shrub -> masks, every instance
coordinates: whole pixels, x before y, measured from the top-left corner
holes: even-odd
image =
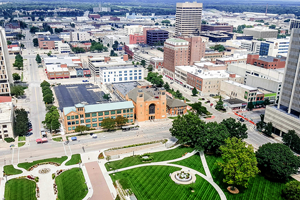
[[[151,162],[153,160],[153,156],[152,156],[148,153],[146,153],[140,156],[140,158],[141,160],[147,162]],[[142,158],[145,157],[147,158]]]
[[[39,182],[39,177],[36,177],[34,178],[35,182]]]
[[[104,156],[102,152],[98,155],[98,159],[104,159]]]
[[[16,140],[14,138],[8,137],[9,138],[4,138],[4,140],[8,143],[14,142]]]
[[[292,181],[286,184],[286,187],[283,189],[282,194],[283,197],[288,200],[298,200],[300,197],[300,182],[299,182],[295,180],[293,181]]]
[[[52,174],[52,179],[55,179],[55,173]]]

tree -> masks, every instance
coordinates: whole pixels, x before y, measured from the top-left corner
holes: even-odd
[[[202,20],[201,24],[209,24],[204,20]]]
[[[75,28],[75,23],[70,23],[70,26],[73,28]]]
[[[40,87],[46,87],[44,86],[49,87],[50,87],[50,83],[44,80],[40,85]]]
[[[52,133],[52,130],[56,130],[59,129],[61,124],[59,122],[59,114],[58,110],[56,106],[52,106],[48,112],[47,112],[45,117],[45,121],[41,122],[46,126],[46,128],[50,130],[50,133]]]
[[[114,44],[112,46],[113,50],[118,50],[119,43],[117,42],[119,41],[114,41]]]
[[[263,131],[264,134],[270,137],[272,136],[272,128],[273,130],[272,122],[268,122],[265,127]]]
[[[215,108],[216,110],[220,110],[219,111],[224,109],[223,104],[223,102],[221,97],[220,95],[219,100],[216,105]]]
[[[38,44],[38,40],[39,39],[35,38],[33,40],[34,47],[40,46]]]
[[[41,63],[42,62],[41,58],[39,54],[37,54],[36,57],[36,61],[37,63]]]
[[[28,120],[28,115],[26,111],[22,108],[23,109],[16,109],[15,112],[14,128],[14,132],[17,136],[24,135],[27,133],[28,129],[28,124],[27,126]]]
[[[21,48],[24,48],[25,46],[22,42],[20,45]]]
[[[170,21],[168,20],[162,20],[161,23],[168,24],[170,24]]]
[[[25,38],[25,35],[24,35],[20,33],[19,32],[16,36],[17,41],[18,40],[22,40],[20,39]]]
[[[298,180],[293,180],[293,181],[286,183],[285,187],[282,192],[282,196],[287,200],[299,200],[300,196],[300,182],[296,181]]]
[[[220,52],[221,52],[225,50],[225,47],[223,45],[218,44],[216,45],[209,48],[219,51]]]
[[[200,119],[196,114],[192,113],[188,113],[187,115],[180,116],[180,115],[174,120],[173,121],[172,126],[170,130],[172,136],[177,138],[179,143],[184,144],[189,144],[199,150],[203,150],[202,143],[200,140],[203,140],[204,136],[205,122]]]
[[[246,139],[248,137],[247,134],[247,130],[248,130],[246,125],[241,123],[241,122],[234,120],[236,119],[231,118],[227,118],[222,121],[221,124],[225,125],[230,135],[230,138],[234,138],[233,137],[240,139]]]
[[[103,129],[107,129],[109,131],[114,129],[116,125],[116,123],[114,119],[108,118],[106,119],[105,119],[101,122],[101,126]]]
[[[198,92],[196,88],[194,87],[192,91],[192,96],[197,96]]]
[[[47,56],[51,56],[52,52],[50,50],[47,54]]]
[[[167,81],[163,86],[166,90],[166,91],[170,90],[170,87]]]
[[[11,86],[11,95],[14,96],[18,97],[24,95],[25,91],[24,93],[24,89],[23,86],[19,85],[14,85],[16,86]]]
[[[44,100],[45,104],[52,104],[54,100],[53,95],[49,94],[45,95],[43,98],[43,102]]]
[[[11,45],[13,43],[9,40],[7,40],[7,45]]]
[[[147,69],[148,69],[149,72],[152,72],[153,70],[153,66],[152,65],[148,65]]]
[[[145,69],[146,61],[145,60],[141,60],[141,64]]]
[[[90,130],[89,129],[89,128],[83,125],[80,125],[75,128],[75,132],[80,132],[81,135],[84,131]]]
[[[13,80],[16,81],[20,80],[21,78],[19,74],[17,73],[13,73],[12,76],[13,76]]]
[[[219,124],[216,122],[210,122],[205,125],[205,133],[201,144],[204,150],[211,153],[215,153],[217,154],[221,153],[219,147],[225,143],[226,137],[227,139],[230,135],[228,131],[225,126],[226,125],[220,124]]]
[[[270,25],[269,28],[271,29],[275,29],[276,27],[276,25]]]
[[[35,34],[37,32],[39,32],[39,28],[34,26],[30,28],[30,33]]]
[[[155,26],[159,25],[158,21],[157,23],[156,21]]]
[[[258,162],[258,166],[259,168],[265,176],[278,180],[287,180],[288,178],[291,174],[295,174],[300,166],[300,157],[295,156],[292,151],[288,147],[283,144],[277,143],[268,143],[261,146],[256,153],[257,160]]]
[[[104,94],[103,96],[103,100],[104,99],[108,101],[112,98],[111,97],[109,94]]]
[[[43,95],[43,97],[44,97],[49,94],[53,97],[53,93],[51,89],[46,87],[44,87],[42,91]],[[45,89],[44,90],[44,88],[45,88]]]
[[[197,103],[190,104],[190,105],[192,108],[192,110],[194,110],[198,116],[205,115],[209,114],[209,113],[206,108],[207,107],[202,106],[202,103],[201,102],[197,102]]]
[[[55,28],[54,31],[55,33],[59,33],[63,32],[63,28]]]
[[[154,85],[158,87],[162,87],[164,83],[162,77],[163,79],[162,75],[160,75],[157,73],[149,72],[147,76],[147,80]]]
[[[74,53],[82,53],[86,52],[84,48],[78,47],[73,47],[72,50]]]
[[[265,106],[271,104],[269,99],[265,99],[263,103]]]
[[[252,101],[250,103],[249,101],[247,107],[250,111],[253,110],[254,106],[254,105]]]
[[[111,49],[110,56],[117,56],[117,52],[116,54],[113,49],[112,51]]]
[[[262,121],[260,121],[256,124],[257,128],[257,130],[262,131],[265,127],[266,123],[264,121],[264,114],[261,114],[260,116],[261,120]]]
[[[248,145],[246,148],[246,143],[240,139],[234,138],[227,138],[225,141],[225,145],[221,146],[220,149],[222,153],[222,162],[218,162],[218,165],[223,172],[226,177],[222,181],[232,186],[232,190],[234,186],[241,186],[247,188],[250,179],[256,176],[259,172],[257,165],[257,160],[252,145]]]
[[[135,63],[136,62],[132,61],[132,65],[135,65]]]
[[[284,144],[290,147],[290,149],[296,152],[296,153],[300,153],[300,140],[299,136],[295,133],[295,130],[289,130],[288,133],[284,134],[282,138],[283,144]]]
[[[181,92],[178,90],[177,90],[175,94],[175,97],[179,99],[181,99],[183,97]]]
[[[117,126],[121,126],[125,125],[128,121],[128,119],[127,118],[122,116],[118,116],[115,120],[115,121],[117,124]]]

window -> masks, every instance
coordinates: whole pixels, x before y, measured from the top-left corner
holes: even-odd
[[[90,117],[90,116],[89,112],[88,114],[85,114],[85,117]]]
[[[101,123],[99,123],[99,126],[101,126]]]
[[[79,121],[76,121],[76,124],[79,124]]]
[[[139,76],[139,80],[143,79],[142,78],[142,76]]]
[[[134,70],[134,72],[137,72],[137,70]]]
[[[127,77],[125,77],[124,80],[127,81]]]
[[[83,118],[83,115],[80,115],[80,118]]]
[[[135,75],[134,80],[137,80],[137,76],[136,77]]]
[[[121,114],[122,110],[117,110],[117,114]]]
[[[71,131],[71,127],[68,127],[68,130]]]
[[[86,123],[88,123],[92,121],[90,119],[86,119]]]
[[[94,127],[97,127],[97,124],[95,123],[91,125]]]
[[[89,124],[87,124],[86,127],[90,128],[92,126]]]
[[[105,111],[105,115],[109,115],[109,111]]]
[[[72,128],[74,131],[76,127],[74,126]]]
[[[122,73],[122,71],[119,71],[119,73]]]
[[[84,123],[84,120],[80,120],[80,123]]]
[[[119,81],[122,81],[122,78],[119,78]]]
[[[105,119],[108,119],[110,117],[105,117]]]
[[[115,119],[117,117],[113,116],[112,115],[111,119]]]
[[[97,115],[97,113],[92,113],[92,117],[96,117]]]
[[[126,113],[126,109],[125,110],[124,108],[123,113]]]
[[[101,117],[97,119],[100,121],[103,121],[103,117]]]
[[[111,115],[115,114],[115,111],[111,111]]]
[[[75,123],[75,121],[72,121],[72,125],[76,124]]]
[[[92,121],[93,122],[97,122],[97,118],[93,118]]]
[[[130,80],[133,80],[132,76],[131,78],[130,76]]]
[[[133,112],[133,109],[130,109],[130,112]]]
[[[119,74],[119,76],[122,76],[122,74]]]
[[[126,118],[126,115],[124,115],[122,116]]]
[[[67,116],[67,120],[70,120],[70,116]]]
[[[71,125],[71,122],[67,122],[68,125]]]
[[[139,70],[140,73],[142,70]]]
[[[78,119],[78,115],[77,116],[76,114],[75,119]]]
[[[133,117],[133,114],[130,114],[130,117]]]
[[[103,116],[103,112],[99,112],[98,115],[99,116]]]

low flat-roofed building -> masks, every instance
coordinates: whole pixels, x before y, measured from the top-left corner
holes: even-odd
[[[257,27],[253,28],[244,28],[243,33],[247,35],[251,35],[255,38],[259,39],[264,38],[277,38],[278,32],[279,31],[275,29],[271,29],[264,27]]]
[[[108,85],[108,88],[110,88],[111,92],[116,94],[118,96],[124,100],[126,99],[126,95],[127,93],[135,88],[140,85],[137,81],[131,81],[133,82],[128,82],[114,83],[110,85]]]
[[[14,118],[13,115],[14,111],[13,110],[13,106],[12,102],[2,102],[4,103],[0,103],[0,132],[0,138],[3,142],[4,140],[4,139],[9,137],[14,138],[13,127]]]
[[[126,124],[131,124],[135,122],[134,117],[134,106],[132,101],[126,101],[122,102],[118,102],[98,104],[88,105],[81,104],[77,104],[72,107],[63,107],[63,119],[65,128],[67,133],[74,132],[77,126],[83,125],[89,128],[100,129],[103,119],[110,118],[114,119],[118,117],[118,116],[122,116],[128,118],[128,123]]]
[[[257,54],[248,54],[247,59],[247,64],[249,64],[257,66],[268,69],[272,69],[285,68],[286,60],[286,58],[284,57],[280,57],[264,56],[260,56]]]
[[[233,99],[227,99],[223,100],[223,101],[225,105],[225,107],[227,106],[233,110],[241,110],[246,108],[248,103],[248,102],[235,98],[231,98]]]
[[[187,104],[181,100],[177,99],[173,99],[175,98],[171,99],[167,99],[167,113],[170,115],[182,115],[186,113],[187,111]]]
[[[62,66],[60,65],[52,64],[54,65],[47,65],[46,68],[46,72],[48,79],[59,79],[70,78],[70,73],[68,69],[69,68],[64,67],[60,67]]]

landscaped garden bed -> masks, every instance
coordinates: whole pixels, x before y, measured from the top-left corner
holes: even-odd
[[[6,181],[5,190],[5,195],[4,193],[5,200],[36,200],[36,185],[35,181],[29,180],[25,178],[19,178],[17,179],[12,179],[7,182]]]
[[[165,151],[157,152],[153,153],[149,153],[149,157],[150,155],[153,159],[150,161],[148,162],[158,162],[162,161],[171,160],[182,157],[183,156],[187,153],[193,151],[193,149],[188,147],[181,147],[181,146],[174,149],[169,150]],[[131,166],[146,163],[140,158],[139,154],[138,156],[133,156],[124,158],[121,160],[109,162],[105,164],[107,170],[109,171],[113,170],[127,167]]]
[[[18,147],[20,147],[24,146],[26,142],[19,142],[18,145]]]
[[[58,185],[53,187],[57,187],[58,195],[57,195],[59,200],[81,200],[87,195],[88,191],[88,190],[84,176],[81,169],[79,168],[73,168],[71,169],[63,172],[55,178],[55,184]]]
[[[20,163],[19,162],[18,167],[23,168],[29,171],[30,171],[37,167],[41,165],[50,164],[57,166],[60,166],[62,162],[63,163],[66,159],[67,161],[67,156],[64,156],[60,158],[53,158],[41,160],[39,160],[31,162]]]

